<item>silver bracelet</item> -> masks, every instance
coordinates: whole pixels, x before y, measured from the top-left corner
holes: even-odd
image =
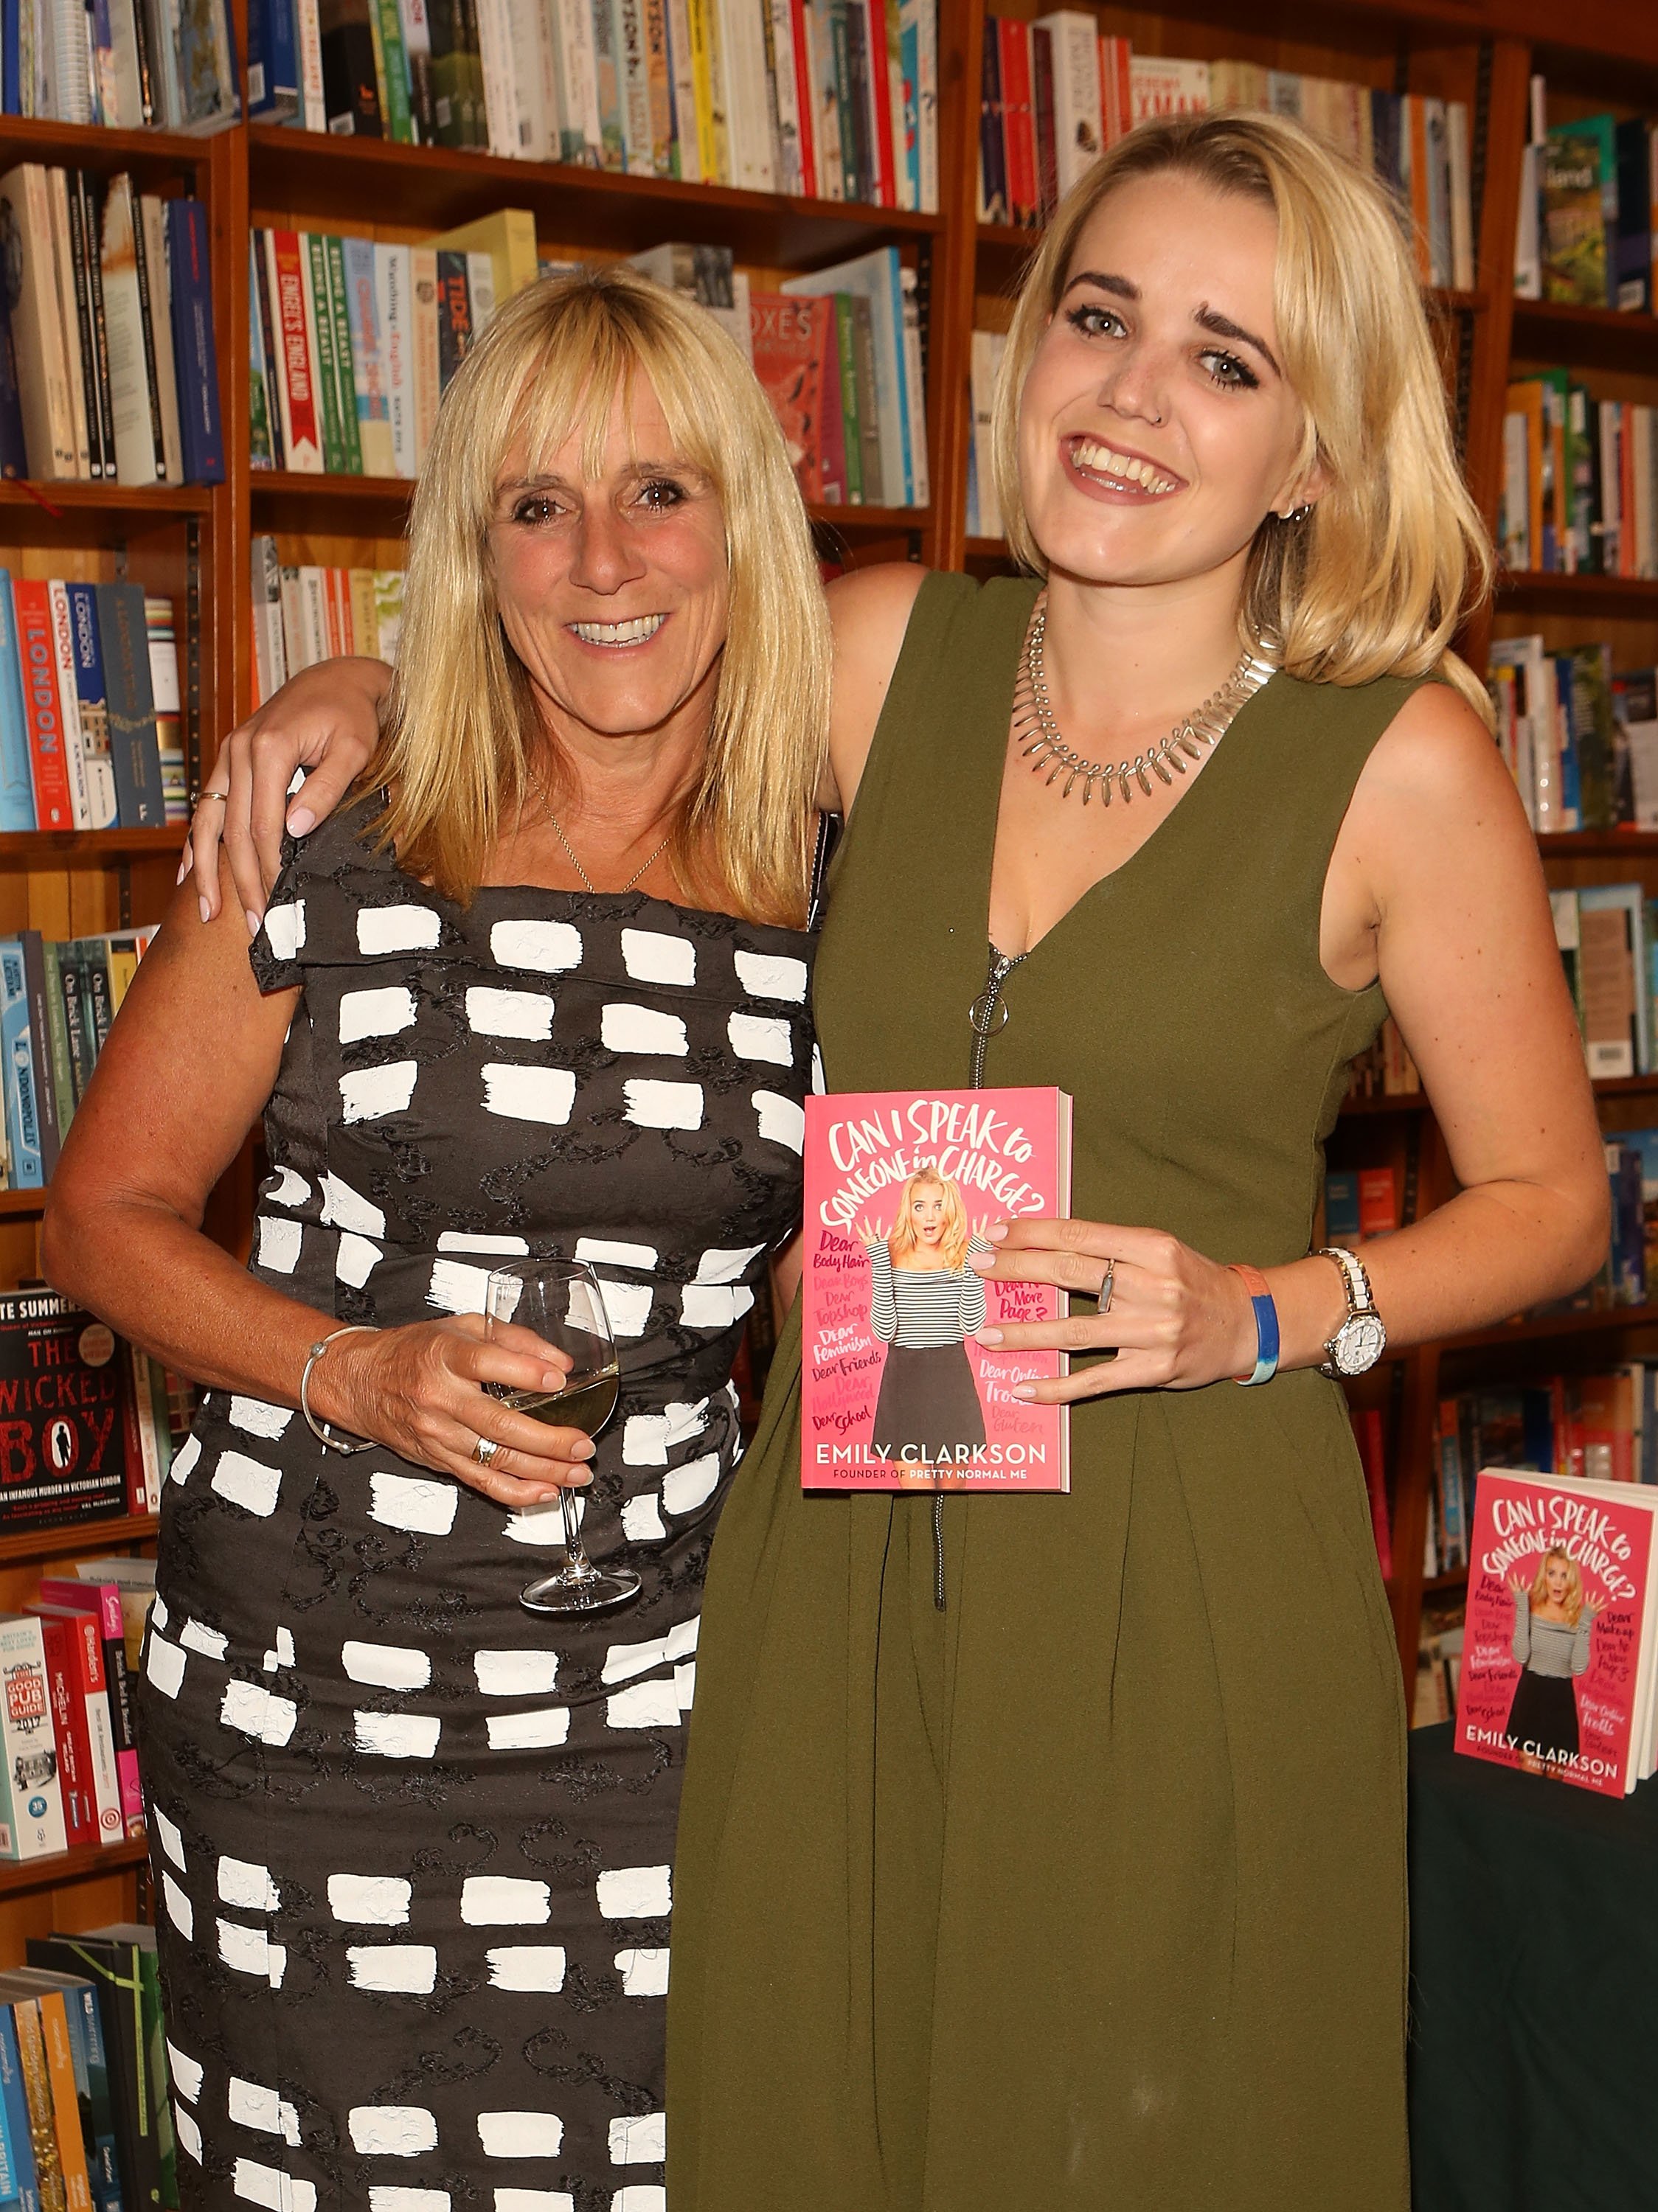
[[[372,1440],[365,1438],[347,1439],[334,1431],[330,1423],[319,1419],[313,1413],[308,1402],[308,1385],[314,1367],[331,1343],[344,1334],[355,1333],[377,1333],[371,1324],[351,1324],[337,1328],[312,1345],[303,1367],[298,1392],[299,1407],[310,1431],[326,1449],[347,1456],[370,1448]]]

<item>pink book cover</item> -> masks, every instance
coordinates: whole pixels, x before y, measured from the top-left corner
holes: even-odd
[[[1057,1350],[1006,1355],[982,1348],[976,1333],[1000,1322],[1050,1321],[1062,1313],[1062,1293],[1045,1285],[987,1283],[967,1262],[972,1249],[991,1249],[984,1231],[1000,1220],[1070,1214],[1070,1098],[1051,1087],[843,1094],[808,1098],[806,1109],[803,1299],[802,1484],[808,1490],[960,1490],[1058,1492],[1069,1490],[1068,1407],[1015,1400],[1013,1385],[1064,1375],[1066,1356]]]
[[[1652,1626],[1648,1603],[1655,1512],[1658,1498],[1630,1486],[1607,1486],[1487,1469],[1478,1474],[1456,1727],[1457,1751],[1611,1796],[1625,1795],[1649,1763],[1643,1755],[1652,1731],[1650,1698]]]

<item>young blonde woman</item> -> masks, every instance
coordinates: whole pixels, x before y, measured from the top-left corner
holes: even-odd
[[[928,1480],[944,1447],[985,1443],[984,1416],[964,1340],[984,1328],[987,1306],[983,1279],[968,1263],[972,1253],[988,1257],[994,1251],[979,1225],[971,1231],[960,1184],[928,1168],[908,1177],[901,1189],[892,1232],[885,1237],[867,1218],[856,1229],[871,1263],[870,1319],[875,1335],[887,1346],[869,1443],[885,1449],[900,1468]]]
[[[204,924],[186,888],[146,962],[66,1145],[46,1220],[49,1275],[211,1393],[167,1488],[141,1716],[186,2212],[564,2209],[661,2201],[665,1994],[674,1828],[704,1563],[738,1447],[731,1362],[770,1248],[798,1222],[802,1109],[810,1054],[804,896],[829,646],[805,514],[765,401],[710,319],[629,273],[538,289],[500,314],[445,398],[410,533],[405,668],[383,744],[354,803],[290,853],[250,957],[242,914]],[[490,1386],[558,1386],[534,1345],[484,1342],[482,1285],[501,1255],[593,1261],[619,1341],[621,1400],[598,1443],[506,1409]],[[583,1484],[587,1549],[637,1570],[643,1591],[625,1612],[538,1624],[516,1601],[559,1528],[558,1486]],[[199,1232],[205,1199],[263,1110],[271,1160],[247,1272]]]
[[[1338,1371],[1361,1371],[1383,1348],[1484,1323],[1585,1279],[1603,1255],[1608,1205],[1595,1118],[1533,840],[1451,640],[1489,559],[1454,461],[1432,344],[1394,212],[1375,185],[1283,119],[1220,116],[1143,126],[1072,192],[1036,257],[1013,325],[997,416],[995,467],[1024,582],[869,570],[836,584],[832,780],[850,814],[815,973],[814,1008],[832,1089],[1044,1083],[1073,1094],[1075,1218],[993,1228],[997,1279],[1056,1281],[1083,1299],[1070,1322],[1002,1337],[1070,1348],[1072,1487],[1068,1497],[802,1497],[795,1336],[781,1344],[762,1424],[723,1521],[704,1619],[697,1729],[676,1886],[670,2152],[672,2212],[977,2212],[1405,2209],[1404,1724],[1397,1653]],[[1460,1184],[1454,1201],[1364,1254],[1365,1279],[1309,1246],[1326,1135],[1356,1054],[1391,1007],[1421,1066]],[[313,682],[234,746],[236,866],[251,901],[295,761],[328,758],[300,803],[341,788],[372,734]]]
[[[1590,1664],[1592,1635],[1603,1606],[1586,1601],[1581,1568],[1563,1547],[1553,1546],[1543,1555],[1530,1584],[1517,1576],[1509,1584],[1515,1609],[1511,1656],[1523,1669],[1515,1690],[1504,1733],[1528,1765],[1539,1766],[1578,1757],[1581,1739],[1575,1683]]]

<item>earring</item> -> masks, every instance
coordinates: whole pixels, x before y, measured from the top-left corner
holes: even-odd
[[[1305,520],[1313,513],[1313,502],[1304,502],[1288,513],[1280,515],[1278,519],[1287,525],[1295,525]]]

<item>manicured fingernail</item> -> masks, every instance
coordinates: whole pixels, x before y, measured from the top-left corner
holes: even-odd
[[[967,1256],[969,1265],[978,1271],[986,1273],[993,1271],[997,1263],[997,1255],[970,1251]]]
[[[316,818],[312,810],[302,805],[290,810],[286,819],[286,828],[289,834],[296,837],[306,836],[314,825]]]
[[[210,923],[212,917],[211,909],[208,900],[204,896],[198,898],[198,907],[201,919],[204,924]]]
[[[1033,1385],[1021,1383],[1014,1386],[1010,1395],[1016,1400],[1027,1402],[1034,1400],[1035,1391]]]
[[[572,1447],[571,1453],[572,1460],[577,1462],[584,1461],[593,1456],[594,1447],[590,1440],[576,1443]]]
[[[175,885],[181,885],[190,872],[193,864],[193,854],[190,844],[186,842],[175,880]]]
[[[245,910],[245,921],[251,938],[258,936],[261,925],[261,917],[251,908]]]
[[[1009,1224],[1004,1222],[998,1222],[991,1226],[988,1231],[989,1241],[998,1243],[1003,1240],[1007,1237]]]
[[[583,1488],[590,1485],[592,1479],[591,1474],[582,1473],[575,1476],[569,1486]]]
[[[995,1327],[979,1329],[977,1334],[977,1341],[982,1346],[991,1347],[1001,1346],[1003,1340],[1003,1332]]]

